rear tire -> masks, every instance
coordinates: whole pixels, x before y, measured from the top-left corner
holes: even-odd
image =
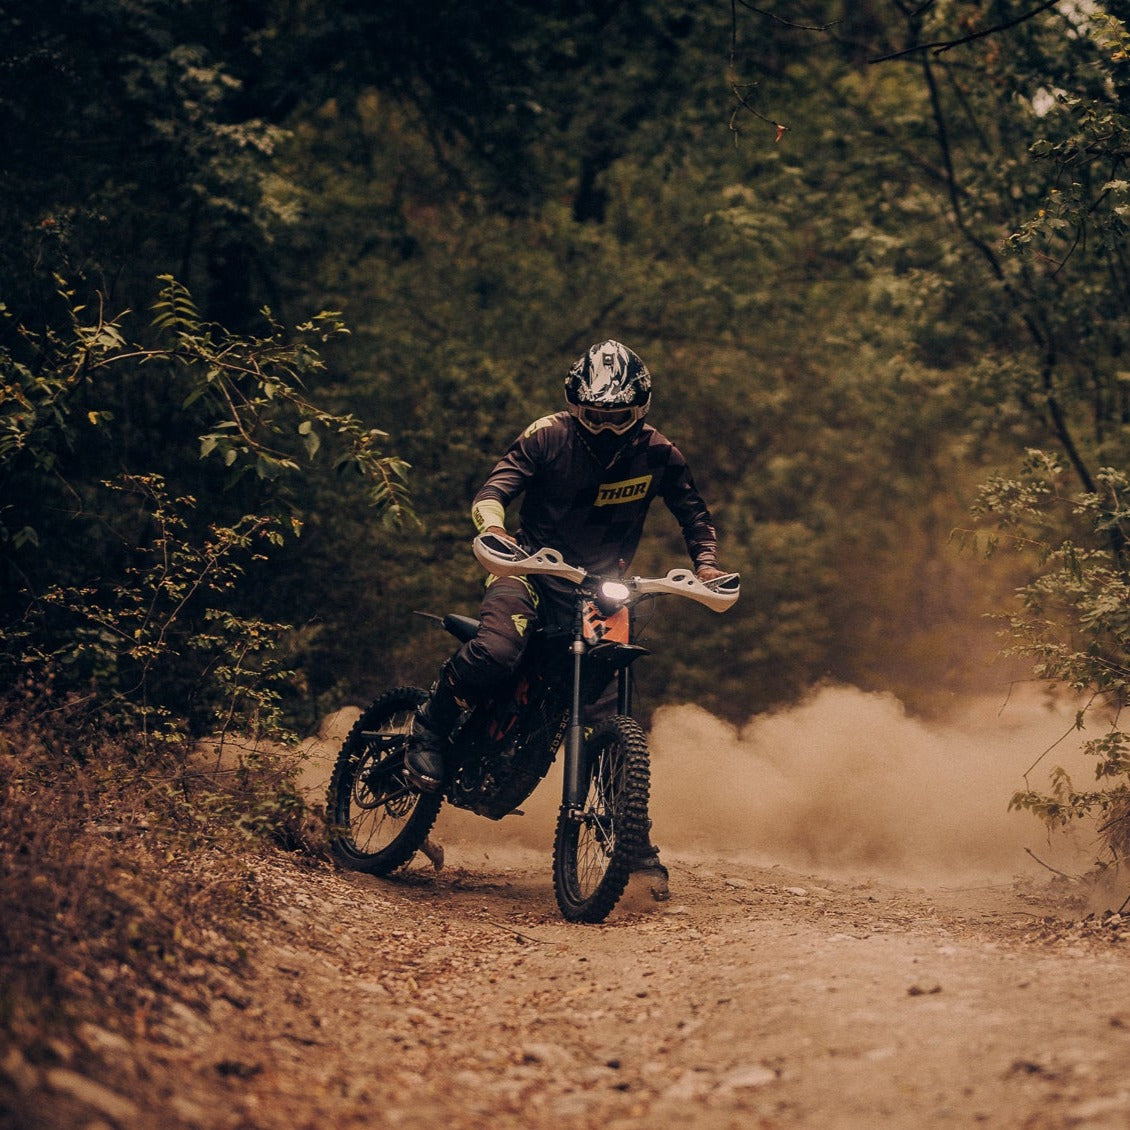
[[[554,854],[554,888],[559,908],[567,921],[601,923],[616,905],[628,882],[632,862],[647,842],[650,774],[647,740],[640,726],[630,717],[617,715],[598,724],[584,745],[589,776],[588,791],[579,813],[572,813],[563,808],[558,819]]]
[[[327,792],[326,811],[328,839],[333,858],[343,867],[383,877],[406,863],[424,843],[436,819],[443,800],[442,793],[421,793],[407,781],[402,764],[416,709],[428,696],[420,688],[406,687],[393,690],[375,700],[354,724],[339,753]]]

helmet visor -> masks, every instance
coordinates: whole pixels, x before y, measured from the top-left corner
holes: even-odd
[[[642,417],[647,408],[640,407],[604,408],[582,405],[574,406],[574,411],[581,423],[589,430],[595,433],[606,430],[619,434],[628,430],[636,421]]]

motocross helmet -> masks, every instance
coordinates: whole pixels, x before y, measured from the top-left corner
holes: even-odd
[[[645,416],[650,405],[651,377],[641,359],[631,350],[615,340],[608,340],[594,345],[573,364],[565,381],[565,392],[568,409],[586,429],[595,434],[606,430],[621,436]]]

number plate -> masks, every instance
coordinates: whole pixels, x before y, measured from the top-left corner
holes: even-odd
[[[593,644],[603,641],[608,641],[625,644],[629,643],[630,623],[630,614],[626,607],[618,610],[610,616],[604,617],[593,602],[587,602],[584,609],[584,638],[586,643]]]

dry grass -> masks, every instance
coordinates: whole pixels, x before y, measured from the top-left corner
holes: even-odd
[[[317,855],[318,840],[293,788],[293,767],[282,755],[261,755],[221,774],[201,771],[182,750],[171,748],[141,756],[121,743],[92,750],[82,763],[62,753],[54,735],[24,718],[6,721],[0,731],[0,1043],[15,1044],[31,1062],[49,1062],[54,1034],[94,1014],[100,1023],[129,1035],[166,993],[184,996],[183,969],[200,963],[237,970],[245,959],[240,937],[246,920],[270,913],[269,899],[258,883],[255,864],[280,841]]]

